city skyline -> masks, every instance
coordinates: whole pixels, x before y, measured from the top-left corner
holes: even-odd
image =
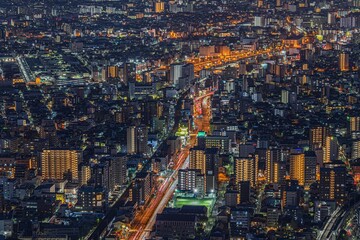
[[[246,239],[356,240],[360,234],[360,0],[323,1],[319,0],[147,0],[1,0],[0,8],[0,239],[44,239],[85,240],[116,239],[120,240],[171,239],[237,240]]]

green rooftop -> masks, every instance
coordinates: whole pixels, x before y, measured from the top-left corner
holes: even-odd
[[[197,137],[206,137],[206,132],[202,131],[199,131]]]

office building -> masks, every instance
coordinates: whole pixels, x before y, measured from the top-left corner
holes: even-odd
[[[220,136],[208,135],[207,137],[206,135],[205,142],[206,148],[218,148],[220,151],[220,153],[229,153],[230,151],[231,141],[229,137],[227,136]]]
[[[3,181],[2,189],[3,191],[3,196],[5,200],[12,200],[15,196],[15,191],[17,183],[17,180],[15,179],[5,179],[5,181]]]
[[[107,204],[107,200],[106,191],[102,188],[100,187],[88,186],[85,185],[78,189],[77,200],[78,198],[77,206],[81,207],[84,210],[91,211],[95,211],[99,210],[103,211]]]
[[[195,237],[196,226],[197,222],[197,216],[195,215],[179,214],[175,214],[163,213],[156,216],[155,229],[155,235],[164,238],[186,239],[188,238]]]

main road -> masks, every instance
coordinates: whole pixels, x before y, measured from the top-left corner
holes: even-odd
[[[182,149],[176,162],[177,162],[175,166],[171,175],[167,177],[160,187],[155,198],[153,198],[143,212],[139,214],[135,217],[134,222],[135,223],[131,228],[136,231],[132,233],[129,239],[134,240],[140,239],[142,240],[147,238],[155,223],[157,214],[161,212],[164,209],[171,198],[172,197],[177,185],[177,178],[179,169],[184,169],[188,167],[189,163],[189,151],[196,143],[196,132],[204,130],[209,130],[211,114],[210,107],[210,96],[206,92],[202,99],[203,117],[194,122],[197,126],[196,130],[190,135],[190,139],[188,144]],[[197,118],[196,114],[193,118]]]
[[[275,51],[276,52],[280,52],[283,48],[283,46],[278,46],[274,47],[270,47],[266,49],[257,50],[253,51],[231,51],[229,55],[225,55],[209,57],[199,57],[188,59],[187,62],[193,64],[195,73],[201,72],[200,71],[205,68],[208,69],[216,67],[225,66],[231,63],[233,63],[239,61],[243,59],[246,59],[266,54],[270,54]]]
[[[196,134],[193,134],[200,130],[204,130],[202,126],[209,126],[209,123],[205,123],[205,121],[209,121],[210,116],[204,116],[201,120],[195,122],[197,126],[196,130],[190,136],[189,142],[181,151],[174,167],[172,173],[169,177],[165,178],[165,180],[159,188],[155,198],[151,199],[149,204],[143,212],[135,217],[134,222],[132,229],[136,231],[132,233],[129,239],[137,240],[138,239],[146,239],[146,238],[152,229],[155,223],[156,215],[162,211],[170,200],[176,188],[177,184],[177,178],[179,169],[184,169],[188,167],[189,163],[189,149],[195,146],[196,140]],[[205,95],[204,102],[208,103],[209,99],[209,95]],[[210,110],[206,108],[204,112],[206,115],[210,114]],[[206,106],[210,106],[207,103]]]
[[[137,231],[130,236],[130,239],[141,239],[140,235],[143,239],[147,236],[148,230],[154,222],[154,218],[165,206],[167,202],[166,197],[172,194],[173,190],[176,185],[176,178],[171,177],[170,179],[164,181],[158,192],[156,197],[151,200],[141,217],[137,216],[135,219],[132,229]],[[205,62],[195,62],[198,60],[190,60],[189,63],[193,63],[197,73],[203,68],[210,68],[224,66],[237,61],[254,57],[265,54],[269,54],[274,51],[280,51],[282,47],[278,47],[269,49],[257,51],[250,51],[246,53],[242,52],[232,52],[232,54],[221,59],[211,59]],[[121,206],[126,203],[129,195],[130,186],[128,186],[123,195],[113,204],[97,227],[84,238],[93,240],[102,238],[104,233],[111,223],[116,215],[116,210]],[[184,166],[186,160],[189,154],[189,149],[196,144],[196,132],[202,129],[197,128],[195,134],[191,134],[189,143],[181,152],[175,168],[174,174],[177,174],[177,170]],[[182,99],[188,95],[189,90],[184,91],[179,99],[177,109],[178,109]],[[180,118],[176,117],[174,127],[172,132],[176,131]],[[197,116],[193,116],[195,120]],[[149,165],[150,161],[146,164]]]
[[[338,233],[342,227],[344,221],[347,217],[353,210],[358,208],[360,205],[360,201],[357,201],[356,203],[351,206],[344,208],[346,207],[338,207],[332,214],[326,223],[324,227],[320,232],[318,236],[317,235],[317,240],[323,240],[336,239]]]

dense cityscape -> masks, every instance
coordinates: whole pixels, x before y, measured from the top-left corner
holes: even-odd
[[[302,240],[355,240],[360,238],[360,0],[74,0],[0,0],[0,239],[85,240],[107,239],[136,240],[154,239],[265,240],[297,239]]]

